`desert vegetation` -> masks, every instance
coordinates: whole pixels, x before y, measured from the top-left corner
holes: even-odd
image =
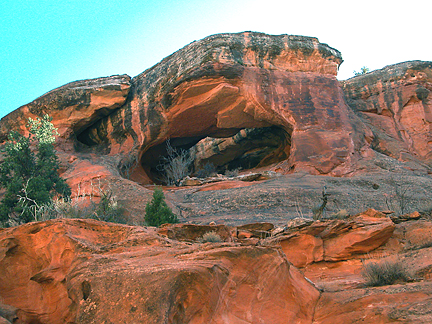
[[[178,186],[180,181],[187,176],[191,174],[191,167],[193,162],[193,158],[188,151],[181,149],[177,149],[173,148],[169,140],[167,140],[166,145],[167,155],[161,157],[161,161],[158,168],[162,175],[161,181],[168,185],[174,185]]]
[[[92,195],[87,197],[79,196],[74,199],[68,199],[60,198],[54,199],[49,203],[41,205],[36,210],[35,221],[43,221],[51,219],[68,218],[94,219],[107,222],[121,223],[123,224],[127,223],[127,219],[125,215],[125,208],[118,201],[111,190],[108,189],[99,191],[98,197]]]
[[[201,242],[205,243],[209,242],[214,243],[222,242],[223,241],[221,237],[215,231],[211,231],[204,234],[201,240]]]
[[[59,163],[54,147],[55,137],[59,134],[51,122],[52,118],[45,114],[42,118],[28,119],[27,128],[29,135],[25,136],[15,131],[11,131],[4,148],[5,157],[0,167],[0,186],[6,191],[0,204],[0,224],[5,227],[18,225],[32,221],[40,221],[58,218],[89,218],[112,222],[125,223],[125,210],[117,201],[111,189],[103,189],[100,180],[95,189],[98,193],[94,193],[92,184],[92,192],[88,195],[89,201],[83,202],[84,195],[77,191],[75,200],[71,199],[71,190],[67,183],[58,175]],[[101,199],[92,199],[96,196]]]
[[[369,73],[370,71],[370,69],[368,67],[364,66],[359,70],[361,71],[354,71],[354,75],[357,76]]]
[[[157,227],[163,224],[168,223],[178,223],[178,219],[176,215],[172,211],[166,203],[165,201],[165,197],[161,188],[156,188],[153,193],[153,197],[151,201],[147,203],[145,210],[146,211],[145,218],[145,223],[150,226],[155,226]]]
[[[0,221],[6,225],[12,223],[23,223],[38,219],[40,211],[51,204],[54,197],[68,199],[71,193],[69,186],[58,174],[59,164],[53,145],[58,130],[52,125],[50,116],[46,115],[42,118],[28,119],[27,128],[29,135],[25,136],[16,131],[11,131],[4,149],[5,158],[0,167],[0,185],[5,191],[0,207]]]
[[[400,260],[394,260],[385,259],[374,262],[367,262],[363,261],[363,268],[362,275],[365,280],[365,286],[378,286],[391,285],[399,281],[404,282],[408,281],[410,277],[406,269]]]

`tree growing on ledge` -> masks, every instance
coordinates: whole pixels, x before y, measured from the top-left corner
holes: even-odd
[[[12,220],[19,224],[35,220],[37,220],[37,214],[41,207],[51,202],[55,195],[66,197],[70,196],[71,190],[64,180],[58,174],[59,162],[54,149],[55,136],[58,135],[57,130],[51,122],[52,118],[46,115],[41,118],[32,119],[30,117],[26,126],[29,131],[29,136],[27,137],[15,131],[10,132],[8,139],[3,151],[6,157],[0,167],[0,187],[4,188],[6,192],[0,204],[0,222],[6,224],[7,221]],[[31,149],[34,148],[35,152]]]

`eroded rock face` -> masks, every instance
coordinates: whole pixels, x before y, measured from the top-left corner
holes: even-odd
[[[257,223],[240,226],[231,231],[233,239],[243,243],[224,242],[218,243],[195,243],[198,236],[211,230],[227,236],[229,232],[224,225],[172,225],[159,229],[112,224],[89,220],[75,220],[61,219],[23,225],[13,228],[0,230],[0,322],[30,323],[101,323],[108,319],[112,322],[157,323],[349,323],[359,321],[374,323],[390,323],[396,321],[410,323],[430,323],[432,294],[431,278],[432,258],[431,235],[432,223],[427,220],[412,220],[392,226],[390,232],[384,224],[392,221],[384,217],[374,218],[364,215],[358,215],[352,219],[323,222],[292,222],[274,243],[281,244],[282,248],[270,244],[274,238],[260,239],[262,233],[274,230],[271,223]],[[404,264],[410,272],[411,281],[382,287],[365,287],[361,274],[363,261],[378,261],[383,258],[391,258]],[[345,254],[329,259],[319,251],[325,251],[330,239]],[[299,261],[295,254],[309,255],[310,262],[303,263],[301,272],[286,260]],[[323,240],[321,245],[313,242],[313,238]],[[288,250],[284,242],[291,242]]]
[[[432,155],[431,141],[432,137],[431,127],[432,119],[432,106],[430,94],[432,90],[432,62],[413,61],[394,65],[363,75],[352,78],[342,83],[348,104],[372,131],[375,136],[371,146],[376,150],[390,156],[404,161],[414,158],[429,163]]]
[[[260,167],[286,160],[289,156],[290,148],[290,136],[282,129],[275,127],[266,128],[244,129],[232,137],[218,139],[207,137],[196,144],[190,151],[194,156],[194,169],[197,170],[204,167],[207,163],[212,163],[219,172],[226,170],[241,169],[251,169],[256,167]]]
[[[34,118],[48,113],[53,119],[53,124],[57,127],[61,137],[67,140],[72,136],[73,141],[82,131],[97,121],[107,116],[125,103],[130,87],[130,77],[126,75],[117,75],[115,76],[72,82],[51,91],[38,98],[32,102],[19,108],[2,118],[0,125],[0,140],[5,140],[10,130],[14,129],[24,133],[26,132],[25,126],[29,117]]]
[[[288,233],[283,235],[278,236],[273,239],[279,242],[289,261],[298,267],[304,267],[309,264],[324,261],[338,261],[351,259],[355,255],[363,255],[374,250],[387,242],[392,235],[395,227],[390,218],[376,218],[361,214],[349,220],[335,220],[323,222],[316,222],[299,229],[296,228],[288,229]]]
[[[429,99],[431,62],[408,62],[339,83],[336,79],[337,68],[342,61],[341,54],[315,38],[289,35],[273,36],[250,32],[243,33],[214,35],[188,45],[131,80],[126,75],[73,82],[50,92],[4,117],[0,123],[0,140],[4,140],[11,129],[25,130],[26,118],[49,113],[61,134],[56,144],[62,164],[61,171],[73,187],[95,177],[94,170],[102,170],[104,178],[117,181],[132,180],[142,185],[157,183],[161,177],[153,173],[165,151],[164,144],[169,138],[173,147],[188,149],[199,143],[195,167],[213,161],[222,167],[264,167],[280,173],[305,172],[318,175],[347,176],[379,169],[383,164],[393,166],[397,159],[414,162],[408,166],[425,173],[429,171]],[[147,196],[148,191],[143,190],[135,196]],[[87,171],[77,165],[88,165],[92,167]],[[206,137],[213,137],[212,141],[199,142]],[[258,134],[249,137],[249,132]]]
[[[335,77],[338,65],[342,62],[340,53],[314,38],[284,35],[276,36],[247,32],[247,33],[214,35],[189,45],[164,60],[157,65],[134,78],[131,83],[130,100],[122,107],[106,118],[89,127],[81,135],[82,141],[95,147],[104,146],[110,154],[136,154],[146,172],[152,163],[154,154],[146,154],[152,148],[170,138],[174,146],[192,146],[204,137],[230,137],[245,128],[280,127],[292,141],[281,148],[287,161],[279,170],[302,169],[319,174],[345,174],[352,171],[352,165],[360,158],[359,151],[368,146],[369,132],[345,104],[342,91]]]
[[[156,234],[154,229],[117,225],[95,221],[69,220],[64,219],[37,223],[31,223],[15,228],[1,230],[0,236],[0,296],[4,304],[15,307],[20,323],[103,323],[107,318],[114,323],[229,323],[242,322],[284,323],[288,322],[311,323],[314,308],[319,296],[318,290],[287,262],[284,256],[275,248],[242,246],[231,243],[209,244],[192,244],[169,240]]]

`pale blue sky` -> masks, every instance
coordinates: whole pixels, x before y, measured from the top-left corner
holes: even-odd
[[[359,70],[363,65],[373,69],[408,60],[432,60],[429,15],[432,6],[428,0],[407,2],[368,0],[359,2],[343,1],[234,0],[177,1],[99,0],[88,1],[76,0],[0,0],[0,117],[55,88],[72,81],[126,73],[133,77],[189,43],[212,34],[227,32],[256,31],[272,34],[292,34],[318,37],[320,41],[341,51],[344,61],[339,72],[339,80],[353,76],[353,70]]]

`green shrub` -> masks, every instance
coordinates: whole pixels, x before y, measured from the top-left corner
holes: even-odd
[[[211,231],[204,234],[201,241],[204,243],[209,242],[215,243],[223,241],[221,237],[215,231]]]
[[[156,188],[153,193],[153,197],[151,201],[147,203],[145,210],[146,214],[145,219],[146,224],[150,226],[154,226],[158,227],[159,226],[166,223],[178,223],[178,219],[177,217],[168,206],[165,201],[165,198],[162,189]]]
[[[51,122],[51,118],[46,114],[42,119],[38,118],[34,120],[29,118],[26,126],[30,135],[26,137],[15,131],[10,132],[8,139],[3,149],[6,157],[0,167],[0,187],[6,190],[0,205],[0,222],[7,226],[11,222],[17,224],[37,220],[38,214],[44,206],[50,204],[54,196],[69,197],[71,192],[69,187],[64,180],[58,175],[59,163],[54,148],[55,136],[59,134]],[[32,151],[32,147],[36,148],[36,153]]]
[[[393,284],[398,281],[409,281],[409,276],[403,264],[399,261],[382,260],[378,262],[363,263],[363,268],[362,275],[366,282],[366,286],[380,286],[389,285]]]

